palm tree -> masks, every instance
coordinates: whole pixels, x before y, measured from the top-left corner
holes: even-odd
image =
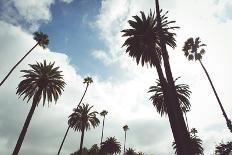
[[[125,154],[125,150],[126,140],[126,133],[129,129],[128,125],[124,125],[126,126],[123,126],[123,129],[125,133],[124,145],[124,149],[123,152],[124,150],[123,154]]]
[[[205,51],[203,47],[207,45],[206,44],[202,44],[200,39],[198,36],[196,39],[190,38],[184,43],[184,47],[183,48],[184,54],[188,59],[190,61],[192,60],[199,61],[209,81],[215,95],[220,107],[227,124],[228,129],[232,132],[232,126],[231,121],[228,117],[223,107],[218,95],[210,77],[209,74],[206,69],[201,60],[202,59],[202,55],[206,52]]]
[[[167,108],[167,104],[168,103],[164,102],[164,95],[159,78],[156,82],[156,86],[151,86],[148,92],[154,92],[155,94],[150,97],[150,100],[152,100],[153,104],[155,107],[158,113],[162,116],[163,115],[167,115],[168,113]],[[191,105],[189,100],[191,92],[189,89],[189,86],[185,84],[177,84],[175,86],[177,93],[179,101],[179,103],[181,110],[185,113],[188,111],[186,110],[190,110]],[[179,78],[176,78],[175,81],[176,82]]]
[[[204,150],[202,146],[202,140],[196,135],[197,131],[195,128],[192,128],[190,132],[190,140],[191,148],[190,150],[192,154],[197,155],[204,155],[204,151],[203,153]],[[176,144],[174,141],[172,145],[175,150],[175,154],[177,154],[177,149]]]
[[[17,92],[15,93],[19,95],[19,97],[24,96],[23,100],[27,98],[27,102],[29,102],[32,97],[33,100],[32,105],[20,134],[12,155],[16,155],[18,154],[22,144],[25,136],[32,117],[34,113],[36,107],[39,103],[42,98],[43,98],[43,107],[45,104],[46,99],[48,102],[48,104],[54,100],[56,102],[64,89],[65,83],[63,79],[63,75],[61,75],[61,71],[58,71],[59,67],[54,67],[55,62],[47,64],[47,61],[46,63],[45,59],[43,63],[30,64],[29,66],[33,69],[25,70],[21,70],[21,72],[25,73],[22,77],[26,78],[20,82],[17,88]]]
[[[24,58],[19,59],[21,60],[17,62],[15,66],[13,66],[13,67],[10,71],[1,82],[0,85],[1,86],[13,71],[25,58],[26,56],[30,54],[33,49],[38,45],[44,48],[48,45],[49,42],[48,35],[41,32],[35,32],[34,35],[34,40],[38,41],[37,42],[23,57]]]
[[[121,151],[121,145],[117,140],[115,137],[109,137],[105,140],[107,141],[102,142],[101,145],[101,150],[103,153],[103,154],[105,153],[111,155],[115,154],[119,154]]]
[[[184,154],[188,154],[188,146],[189,136],[180,107],[179,106],[176,91],[173,86],[174,84],[172,76],[168,59],[168,55],[166,49],[166,44],[174,48],[176,45],[174,36],[176,34],[169,31],[175,29],[179,27],[169,25],[175,22],[173,21],[168,22],[166,14],[160,16],[159,8],[157,4],[158,9],[157,17],[150,11],[150,12],[146,18],[145,14],[142,12],[140,12],[142,17],[141,19],[138,15],[132,17],[136,20],[135,21],[129,20],[128,22],[132,28],[123,30],[123,37],[128,37],[122,46],[126,46],[126,51],[132,58],[136,59],[137,64],[141,63],[143,67],[145,63],[151,67],[154,66],[156,68],[164,94],[164,99],[168,106],[168,112],[169,120],[175,141],[177,141],[179,150]],[[164,75],[161,65],[161,60],[162,56],[164,61],[167,80]]]
[[[218,155],[230,155],[230,154],[232,151],[232,142],[229,142],[225,143],[221,142],[220,144],[216,146],[215,154]]]
[[[83,104],[79,106],[78,107],[78,108],[72,110],[74,111],[69,117],[68,123],[70,127],[74,129],[76,131],[80,131],[81,133],[80,149],[80,155],[82,152],[83,143],[85,131],[90,130],[91,126],[94,128],[95,128],[99,125],[100,121],[99,120],[95,115],[99,113],[96,111],[91,112],[91,110],[93,106],[89,106],[89,104]]]
[[[84,77],[84,82],[82,83],[86,84],[86,87],[81,99],[78,104],[77,107],[77,109],[80,104],[81,104],[84,97],[90,84],[94,82],[93,81],[91,77],[86,77],[85,79]],[[65,140],[69,131],[70,127],[69,125],[68,128],[67,128],[64,136],[62,140],[62,142],[59,148],[57,155],[59,155]]]
[[[126,155],[138,155],[135,151],[134,149],[130,148],[125,150],[127,151],[123,154]]]
[[[103,116],[103,122],[102,131],[101,138],[101,142],[102,144],[103,135],[104,127],[105,117],[108,113],[108,111],[104,110],[99,114],[102,116]]]
[[[98,155],[98,154],[100,150],[100,149],[97,144],[94,144],[89,150],[89,155]]]

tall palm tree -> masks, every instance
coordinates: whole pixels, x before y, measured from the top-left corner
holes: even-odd
[[[192,128],[190,132],[190,141],[191,147],[190,152],[191,150],[192,154],[197,155],[204,155],[204,151],[203,153],[204,150],[202,146],[202,140],[196,135],[197,131],[195,128]],[[177,154],[177,149],[176,144],[174,141],[172,145],[174,150],[175,150],[175,154]]]
[[[141,19],[138,15],[132,17],[136,20],[129,20],[128,22],[132,28],[123,30],[123,37],[128,37],[122,46],[126,46],[126,51],[132,58],[136,59],[137,64],[141,63],[142,67],[145,64],[149,65],[150,67],[155,66],[161,83],[164,94],[165,103],[169,103],[167,108],[168,112],[169,120],[175,141],[177,141],[179,150],[184,154],[188,154],[188,143],[189,139],[190,139],[178,101],[173,81],[169,63],[168,59],[168,55],[166,49],[166,44],[174,48],[176,45],[174,36],[176,34],[169,31],[175,29],[179,27],[169,25],[175,21],[168,21],[166,14],[165,14],[160,17],[159,6],[158,9],[157,18],[151,11],[146,18],[145,14],[142,12],[140,12],[142,17]],[[164,61],[167,80],[164,75],[161,65],[161,57],[165,57]],[[162,34],[162,36],[159,35]]]
[[[93,81],[91,77],[88,77],[84,78],[84,79],[83,83],[86,84],[86,87],[81,99],[78,104],[77,107],[77,109],[80,104],[81,104],[84,97],[90,84],[94,82]],[[65,134],[63,138],[60,146],[58,151],[57,155],[59,155],[65,140],[69,131],[70,127],[69,125],[68,128],[66,130]]]
[[[129,129],[128,125],[124,125],[126,126],[123,126],[123,129],[125,133],[124,144],[124,149],[123,152],[124,150],[123,154],[125,154],[125,150],[126,140],[126,133]]]
[[[101,138],[101,142],[102,144],[103,135],[104,127],[105,117],[108,113],[108,111],[104,110],[99,114],[102,116],[103,116],[103,122],[102,131]]]
[[[130,148],[126,149],[126,152],[123,154],[126,155],[137,155],[137,154],[134,149]]]
[[[93,106],[89,106],[89,104],[83,104],[79,106],[77,106],[79,107],[73,110],[74,111],[69,117],[68,123],[70,127],[74,129],[76,131],[80,131],[81,133],[80,149],[80,155],[82,152],[83,143],[85,131],[90,130],[91,126],[94,128],[98,126],[100,122],[98,118],[95,115],[99,113],[96,111],[91,112],[91,110]]]
[[[56,102],[64,89],[65,83],[63,79],[63,75],[61,75],[61,71],[59,71],[59,67],[54,67],[55,62],[47,64],[47,61],[46,63],[45,59],[43,63],[30,64],[31,69],[27,70],[21,70],[21,72],[25,73],[23,76],[25,79],[20,82],[17,88],[17,92],[16,92],[20,97],[24,95],[24,96],[23,100],[27,98],[27,102],[29,102],[32,97],[33,102],[32,103],[31,108],[28,114],[25,122],[12,155],[16,155],[18,154],[22,144],[28,128],[36,107],[39,103],[42,98],[43,98],[43,107],[45,104],[46,99],[48,102],[48,104],[54,100]]]
[[[49,42],[48,35],[41,32],[35,32],[34,35],[34,40],[38,41],[37,42],[23,57],[23,58],[20,59],[16,64],[5,77],[1,82],[0,85],[1,86],[13,71],[25,58],[28,54],[29,55],[34,48],[39,45],[40,46],[44,48],[48,45]]]
[[[153,104],[156,108],[157,112],[162,116],[163,115],[167,115],[168,113],[167,108],[167,104],[168,103],[164,102],[164,95],[159,78],[156,82],[156,86],[151,86],[148,92],[154,92],[155,94],[150,97],[150,100],[152,100]],[[189,89],[189,86],[186,84],[176,84],[175,86],[177,93],[179,101],[179,104],[181,109],[184,113],[188,110],[190,109],[191,105],[189,100],[191,92]],[[176,78],[175,81],[176,82],[179,78]]]
[[[115,137],[109,137],[105,140],[107,141],[102,142],[101,145],[101,150],[103,153],[104,155],[105,153],[111,155],[115,154],[119,154],[121,151],[121,145],[117,140]]]
[[[207,71],[201,60],[202,60],[202,56],[205,52],[205,49],[202,47],[206,46],[206,44],[202,44],[200,38],[198,37],[194,39],[192,38],[187,39],[187,40],[184,44],[183,48],[184,54],[188,59],[190,61],[192,60],[199,61],[209,81],[215,95],[222,112],[227,124],[228,129],[232,132],[232,126],[231,121],[228,117],[223,107],[218,95],[211,79],[208,72]]]
[[[222,142],[220,143],[216,146],[215,155],[230,155],[231,152],[232,154],[232,142],[228,142],[226,143]]]

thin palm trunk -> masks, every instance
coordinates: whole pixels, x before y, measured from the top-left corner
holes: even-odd
[[[20,135],[17,141],[16,145],[12,154],[13,155],[18,155],[19,152],[22,145],[24,139],[27,132],[27,130],[28,128],[33,115],[37,104],[38,102],[39,96],[41,95],[42,91],[42,89],[39,89],[34,98],[33,101],[31,108],[28,114],[23,127],[21,131]]]
[[[101,137],[101,143],[99,144],[101,144],[103,139],[103,135],[104,125],[105,117],[104,115],[103,120],[102,132]]]
[[[31,52],[39,43],[37,41],[37,44],[36,44],[23,56],[24,57],[19,60],[21,61],[17,61],[19,62],[14,66],[13,67],[10,71],[2,81],[0,84],[1,87],[2,85],[9,76],[18,65],[24,60],[26,56],[30,54]]]
[[[215,88],[209,75],[206,69],[200,59],[199,61],[209,81],[214,93],[216,97],[220,107],[222,111],[224,117],[225,117],[227,123],[228,129],[229,127],[230,132],[232,132],[232,125],[230,120],[229,120],[225,111],[220,100]]]
[[[170,97],[169,99],[170,103],[173,108],[173,109],[170,110],[173,111],[173,116],[174,118],[169,119],[171,122],[171,119],[174,119],[173,126],[176,130],[172,130],[175,131],[177,131],[173,133],[175,141],[176,141],[178,150],[178,155],[191,155],[190,151],[189,151],[191,148],[189,141],[190,141],[190,137],[188,132],[186,126],[181,109],[180,108],[178,99],[174,83],[170,66],[169,62],[169,58],[165,43],[164,44],[163,38],[164,40],[164,36],[162,32],[161,26],[161,22],[160,13],[159,4],[158,0],[156,0],[156,4],[157,22],[158,32],[159,32],[162,51],[162,56],[163,58],[165,71],[168,83],[168,96]]]
[[[125,154],[125,150],[126,140],[126,132],[125,130],[125,135],[124,144],[124,148],[123,155]]]
[[[58,151],[57,155],[59,155],[62,147],[67,135],[70,128],[70,126],[68,126],[68,127],[65,134],[60,147]]]
[[[187,129],[189,133],[189,128],[188,124],[187,115],[185,111],[184,113],[186,121]]]
[[[80,150],[80,155],[82,155],[82,151],[83,145],[84,135],[85,129],[82,129],[81,136],[80,147],[79,152]]]
[[[59,148],[59,150],[57,154],[58,155],[59,155],[62,148],[65,140],[69,131],[70,127],[69,125],[68,128],[67,127],[66,132],[64,136],[61,144]],[[87,84],[83,95],[82,96],[82,97],[77,106],[77,109],[78,107],[81,103],[87,91],[89,84]]]

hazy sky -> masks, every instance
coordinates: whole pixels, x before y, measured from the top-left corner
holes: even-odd
[[[45,59],[49,61],[55,61],[63,72],[65,81],[67,85],[64,92],[58,101],[56,105],[46,106],[39,105],[34,114],[20,152],[23,155],[52,155],[56,154],[67,127],[67,120],[73,108],[78,102],[85,88],[82,80],[87,76],[92,76],[94,83],[90,85],[84,102],[93,105],[95,110],[100,111],[105,110],[109,112],[106,117],[104,137],[115,136],[123,144],[124,133],[122,128],[126,123],[129,127],[127,147],[150,154],[161,155],[169,155],[174,154],[171,145],[173,140],[167,116],[160,118],[148,97],[152,95],[147,93],[150,86],[154,85],[157,75],[155,68],[139,67],[125,52],[125,48],[121,48],[124,40],[120,31],[129,27],[127,22],[134,15],[140,15],[139,11],[144,11],[146,14],[155,7],[155,0],[39,0],[0,0],[0,80],[4,77],[12,66],[36,43],[33,39],[33,32],[39,30],[48,34],[50,41],[48,48],[44,50],[38,46],[14,72],[0,89],[0,154],[11,154],[30,108],[31,102],[27,103],[15,94],[18,83],[22,80],[20,70],[28,68],[28,64]],[[199,137],[203,140],[203,145],[206,155],[213,154],[215,145],[222,141],[232,140],[231,134],[227,128],[221,111],[208,81],[199,63],[187,61],[181,49],[185,40],[190,37],[201,37],[202,42],[207,44],[206,53],[202,60],[209,72],[229,118],[232,118],[231,93],[231,82],[232,76],[231,65],[232,7],[232,0],[160,0],[160,6],[165,11],[169,11],[168,15],[171,20],[176,20],[176,25],[181,27],[176,31],[177,49],[169,49],[170,61],[174,77],[182,76],[177,82],[188,84],[192,92],[191,99],[191,110],[188,114],[189,126],[197,128]],[[69,154],[79,149],[80,133],[71,131],[66,140],[61,154]],[[83,145],[89,148],[96,143],[100,144],[101,126],[86,133]]]

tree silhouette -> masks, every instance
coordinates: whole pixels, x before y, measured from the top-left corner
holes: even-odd
[[[134,149],[130,148],[126,149],[126,152],[123,154],[126,155],[138,155],[135,151]]]
[[[98,118],[95,115],[99,113],[96,111],[91,112],[91,110],[93,106],[89,106],[89,104],[83,104],[79,106],[77,106],[79,107],[73,110],[74,111],[69,117],[68,123],[70,127],[74,129],[76,131],[80,131],[81,133],[80,149],[80,155],[82,152],[83,143],[85,131],[90,130],[91,125],[94,128],[98,126],[100,122]]]
[[[121,151],[121,146],[120,144],[115,137],[109,137],[105,140],[107,141],[102,142],[101,147],[101,152],[102,150],[103,154],[108,154],[106,155],[110,154],[108,155],[119,154]]]
[[[43,63],[30,64],[29,66],[33,69],[25,70],[21,70],[21,72],[25,73],[22,77],[26,78],[20,82],[18,86],[16,94],[20,97],[24,95],[24,96],[23,100],[27,98],[27,102],[29,102],[32,97],[32,101],[33,100],[31,108],[28,114],[22,130],[18,139],[17,143],[15,147],[12,155],[16,155],[18,154],[22,144],[25,136],[32,117],[34,113],[36,107],[39,103],[42,98],[43,98],[43,107],[45,104],[46,99],[48,102],[48,104],[54,100],[56,102],[64,89],[65,83],[63,79],[63,75],[61,75],[61,71],[58,71],[59,67],[54,67],[55,62],[47,64],[47,61],[46,63],[45,59]]]
[[[219,143],[216,147],[215,154],[218,155],[230,155],[230,154],[232,151],[232,142],[230,142],[224,143],[223,142]]]
[[[100,149],[97,144],[94,144],[89,150],[89,151],[88,155],[98,155],[100,150]]]
[[[15,66],[13,66],[13,67],[1,82],[0,85],[1,87],[2,85],[6,80],[9,76],[20,63],[25,59],[27,55],[29,55],[34,48],[38,45],[44,48],[48,45],[49,41],[47,34],[45,34],[41,32],[35,32],[34,35],[34,40],[38,41],[37,42],[23,57],[24,58],[22,58],[17,62]]]
[[[103,135],[104,127],[105,117],[108,113],[108,111],[104,110],[99,114],[102,116],[103,116],[103,122],[102,131],[101,138],[101,142],[102,144]]]
[[[77,107],[77,109],[80,104],[81,104],[84,97],[90,84],[94,82],[93,81],[91,77],[88,77],[84,78],[84,79],[83,83],[86,84],[86,87],[81,99],[78,104]],[[60,154],[62,147],[66,138],[70,128],[70,126],[68,126],[68,128],[66,130],[65,134],[63,138],[60,146],[57,154],[58,155]]]
[[[167,108],[167,104],[168,103],[164,102],[164,94],[161,85],[160,80],[157,80],[156,82],[156,86],[151,86],[148,92],[156,93],[150,97],[150,100],[152,100],[153,104],[155,107],[158,113],[162,116],[163,115],[167,115],[168,113]],[[190,110],[191,105],[189,100],[191,92],[189,89],[189,86],[185,84],[176,84],[175,86],[177,93],[179,101],[179,103],[181,110],[185,113],[188,111],[186,110]],[[179,78],[176,78],[175,81],[176,82]]]
[[[124,143],[124,147],[123,154],[125,154],[125,150],[126,140],[126,133],[129,129],[128,125],[125,125],[124,127],[123,125],[123,129],[125,133]]]
[[[192,154],[197,155],[204,155],[204,151],[203,153],[204,150],[202,146],[202,140],[196,135],[197,131],[195,128],[192,128],[190,132],[190,140],[191,148],[190,150]],[[176,144],[174,141],[172,145],[175,151],[175,154],[177,154],[177,149]]]
[[[196,39],[190,38],[184,43],[184,47],[183,48],[184,54],[188,59],[190,61],[192,60],[199,61],[209,81],[215,95],[220,107],[227,124],[228,129],[232,132],[232,126],[231,121],[228,117],[223,107],[218,95],[210,77],[208,72],[207,71],[201,60],[202,59],[202,55],[206,52],[205,51],[203,47],[207,45],[206,44],[202,44],[200,39],[198,36]]]
[[[156,68],[161,84],[164,94],[165,103],[169,103],[167,108],[168,112],[169,120],[175,141],[177,141],[177,144],[179,152],[184,155],[188,154],[190,146],[189,141],[190,137],[189,136],[181,110],[179,104],[170,67],[168,53],[167,54],[166,44],[173,48],[176,46],[175,39],[175,33],[169,31],[175,29],[179,27],[173,26],[169,26],[176,21],[167,21],[167,13],[161,16],[159,8],[158,1],[156,0],[156,17],[151,11],[146,18],[145,14],[142,12],[140,12],[142,17],[141,19],[138,15],[132,17],[136,20],[135,21],[129,20],[128,22],[132,28],[123,30],[123,37],[128,37],[122,46],[126,46],[126,52],[130,56],[136,60],[137,64],[141,63],[143,67],[145,63],[151,67],[154,66]],[[165,77],[161,65],[161,58],[163,58],[165,71],[167,79],[167,81]]]
[[[81,150],[79,150],[75,152],[70,154],[71,155],[89,155],[89,150],[85,147],[83,147],[82,152],[81,154],[80,151]]]

